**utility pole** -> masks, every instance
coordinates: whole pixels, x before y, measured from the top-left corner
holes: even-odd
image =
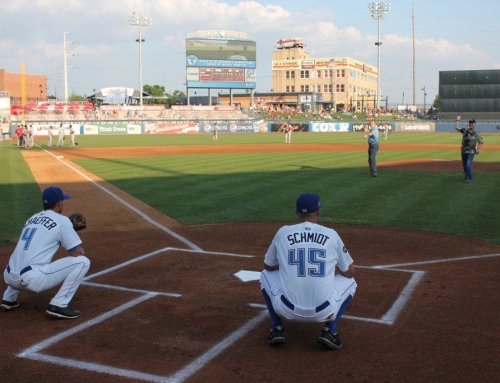
[[[416,105],[416,60],[415,45],[416,47],[415,38],[415,16],[414,3],[412,3],[412,21],[413,41],[413,105]]]

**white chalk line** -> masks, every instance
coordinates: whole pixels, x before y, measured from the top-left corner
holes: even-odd
[[[384,265],[373,266],[370,268],[377,269],[386,269],[398,267],[402,267],[420,265],[435,264],[439,263],[452,262],[468,260],[482,259],[487,258],[496,257],[500,256],[500,252],[495,254],[490,254],[473,256],[457,257],[444,259],[434,260],[415,262],[404,263]]]
[[[81,284],[93,287],[98,287],[115,290],[119,291],[123,291],[142,294],[147,294],[152,293],[158,296],[164,296],[173,297],[177,298],[182,296],[181,294],[150,291],[143,290],[123,287],[119,286],[98,283],[88,282],[84,282]]]
[[[176,382],[182,382],[198,371],[214,358],[230,346],[234,344],[263,320],[268,317],[267,310],[261,312],[261,313],[249,321],[237,330],[197,358],[182,369],[169,378]]]
[[[64,339],[90,327],[100,323],[126,310],[139,304],[148,299],[153,298],[157,294],[150,293],[134,299],[118,307],[90,320],[47,339],[28,348],[17,355],[20,357],[28,357],[32,354],[40,351]]]
[[[171,251],[185,252],[192,253],[198,253],[206,255],[225,256],[244,258],[254,258],[254,255],[245,255],[230,253],[215,252],[211,252],[200,250],[182,249],[180,248],[166,247],[138,257],[132,259],[98,272],[97,272],[85,277],[83,280],[87,281],[118,270],[153,256]]]
[[[203,250],[192,242],[159,223],[129,203],[83,173],[79,170],[62,159],[59,158],[47,150],[46,149],[42,149],[47,153],[63,164],[71,169],[75,172],[118,201],[143,218],[144,220],[160,229],[181,242],[187,245],[189,248],[197,250]]]

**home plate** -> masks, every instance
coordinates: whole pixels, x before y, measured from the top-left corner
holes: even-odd
[[[65,157],[63,156],[56,156],[57,159],[62,159]]]
[[[260,276],[261,272],[252,271],[244,270],[240,270],[240,271],[234,274],[234,275],[242,281],[245,282],[251,281],[260,280]]]

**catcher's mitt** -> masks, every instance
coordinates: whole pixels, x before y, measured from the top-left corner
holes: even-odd
[[[79,231],[84,229],[87,227],[86,220],[85,216],[81,213],[74,213],[69,216],[68,217],[72,223],[75,231]]]

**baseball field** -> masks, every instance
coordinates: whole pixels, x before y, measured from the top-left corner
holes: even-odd
[[[294,133],[291,144],[284,144],[284,134],[221,134],[216,142],[211,135],[78,136],[78,147],[49,148],[39,139],[31,150],[18,149],[13,140],[0,143],[0,202],[0,265],[6,266],[26,218],[41,209],[40,190],[54,184],[72,196],[65,204],[65,215],[79,210],[87,216],[88,228],[80,233],[84,248],[93,265],[70,305],[84,313],[76,320],[54,320],[44,314],[54,290],[35,295],[20,293],[20,308],[1,313],[0,374],[2,382],[55,381],[90,382],[302,382],[315,381],[366,382],[494,382],[500,373],[499,297],[497,291],[500,266],[500,134],[483,134],[485,146],[474,162],[474,183],[464,184],[459,151],[460,135],[451,133],[393,133],[382,143],[378,156],[379,178],[368,176],[366,145],[361,133]],[[321,325],[285,323],[286,344],[279,349],[268,346],[266,340],[270,324],[256,276],[262,268],[263,256],[278,227],[295,222],[294,201],[301,192],[319,193],[323,206],[320,222],[337,230],[352,254],[356,266],[357,292],[338,328],[345,346],[339,351],[327,351],[316,343]],[[250,276],[246,282],[234,274]]]

